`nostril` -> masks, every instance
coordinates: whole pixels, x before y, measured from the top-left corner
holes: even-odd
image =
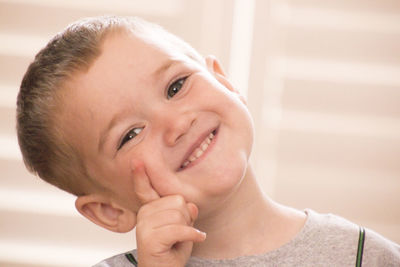
[[[182,138],[185,134],[186,132],[185,130],[181,128],[176,127],[174,128],[170,128],[166,133],[166,142],[168,146],[173,146],[177,144]]]
[[[195,123],[196,119],[194,118],[191,122],[190,127],[192,127]]]
[[[195,125],[196,120],[195,118],[191,119],[187,117],[182,117],[173,123],[168,125],[167,135],[166,137],[168,145],[172,146],[177,144],[188,132],[193,125]]]
[[[177,138],[176,138],[174,143],[176,144],[184,135],[184,133],[180,134],[182,135],[177,136]]]

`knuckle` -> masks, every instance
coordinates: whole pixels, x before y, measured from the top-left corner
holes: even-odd
[[[136,225],[136,230],[137,232],[141,232],[142,230],[146,228],[146,223],[142,221],[139,221],[139,219]]]
[[[193,238],[195,235],[195,230],[191,227],[181,227],[183,228],[177,229],[177,231],[176,235],[182,235],[180,236],[185,237],[185,239],[189,238]]]
[[[184,200],[183,196],[179,195],[176,195],[174,196],[173,197],[174,202],[177,206],[181,207],[186,205],[185,198]]]
[[[144,205],[145,206],[140,207],[140,208],[137,213],[137,223],[148,220],[148,217],[153,213],[152,208],[152,207]]]
[[[186,224],[187,222],[185,217],[180,211],[174,210],[176,211],[171,212],[170,217],[172,221],[182,224]]]
[[[184,235],[186,235],[190,234],[190,229],[186,227],[181,227],[183,228],[176,229],[176,231]]]
[[[142,206],[138,211],[137,216],[138,224],[142,219],[143,218],[144,218],[147,212],[147,208],[144,206]]]

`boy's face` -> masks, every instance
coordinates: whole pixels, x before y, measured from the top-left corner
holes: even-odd
[[[89,175],[102,185],[110,189],[115,199],[135,213],[140,206],[133,183],[135,178],[132,161],[144,162],[145,171],[154,190],[161,196],[180,194],[188,201],[196,203],[201,210],[214,205],[231,194],[240,183],[245,173],[253,139],[253,129],[251,119],[247,109],[229,83],[223,76],[216,61],[210,58],[202,64],[191,59],[180,51],[176,51],[154,41],[127,34],[113,34],[108,37],[102,47],[102,53],[87,72],[78,74],[73,80],[68,83],[65,92],[65,111],[62,115],[63,128],[70,143],[77,148],[82,157]]]

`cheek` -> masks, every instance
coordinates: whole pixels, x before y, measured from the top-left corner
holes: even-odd
[[[120,200],[121,205],[122,205],[134,212],[138,210],[142,203],[138,200],[135,188],[135,175],[131,168],[129,159],[126,160],[120,163],[113,166],[115,168],[110,168],[110,172],[111,170],[113,174],[112,178],[110,175],[110,187],[112,191],[116,198]]]

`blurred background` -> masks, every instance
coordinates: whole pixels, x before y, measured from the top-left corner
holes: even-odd
[[[74,209],[74,197],[45,184],[25,170],[15,136],[15,101],[21,78],[34,55],[53,35],[78,18],[103,14],[136,15],[160,24],[190,43],[204,55],[213,54],[221,60],[232,81],[246,97],[255,122],[256,138],[252,160],[260,182],[266,193],[279,202],[302,209],[310,208],[320,212],[331,212],[345,217],[361,225],[371,228],[400,244],[400,0],[341,0],[329,1],[307,0],[149,0],[145,1],[121,0],[0,0],[0,266],[8,267],[45,266],[89,266],[105,258],[135,248],[134,233],[117,234],[103,230],[82,218]]]

